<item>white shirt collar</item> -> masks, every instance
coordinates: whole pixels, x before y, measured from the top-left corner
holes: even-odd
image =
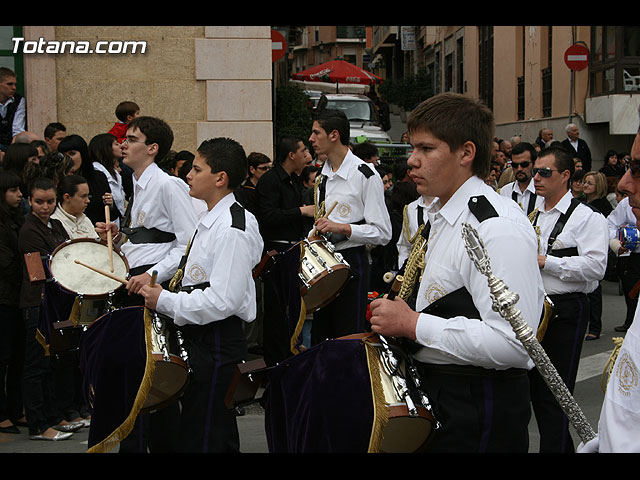
[[[227,210],[228,210],[235,201],[235,197],[232,191],[224,197],[210,210],[203,217],[200,222],[205,228],[210,228],[221,215]]]
[[[139,179],[136,179],[134,174],[133,177],[134,185],[136,185],[143,189],[145,189],[150,180],[159,173],[163,173],[162,171],[155,162],[146,167]]]
[[[567,192],[556,204],[552,209],[546,213],[550,213],[554,209],[562,213],[566,213],[570,205],[573,198],[571,191],[567,191]],[[546,210],[546,198],[545,203],[544,209]]]
[[[322,174],[329,177],[337,175],[344,179],[348,179],[348,175],[355,164],[354,158],[357,158],[348,148],[346,154],[340,166],[336,172],[333,172],[329,158],[325,162],[323,166]]]
[[[462,184],[450,198],[448,202],[442,207],[439,200],[432,202],[426,209],[432,213],[438,213],[452,226],[457,219],[467,207],[468,202],[470,197],[477,194],[482,191],[482,187],[487,185],[478,177],[473,175]]]

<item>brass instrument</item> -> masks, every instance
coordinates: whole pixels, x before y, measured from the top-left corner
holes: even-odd
[[[538,328],[536,337],[538,341],[542,341],[548,327],[549,322],[554,313],[554,304],[545,291],[544,302],[544,313],[543,318]],[[533,225],[536,234],[538,246],[538,254],[540,254],[540,243],[541,231],[539,225]],[[538,213],[538,208],[535,208],[528,216],[529,221],[533,224]]]
[[[417,282],[421,280],[425,265],[425,256],[428,244],[427,239],[422,239],[421,234],[426,224],[421,224],[412,239],[413,243],[412,248],[406,263],[404,274],[404,280],[398,293],[399,297],[406,301],[412,293]]]

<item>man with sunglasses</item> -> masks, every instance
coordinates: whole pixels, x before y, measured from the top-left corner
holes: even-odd
[[[640,384],[637,380],[640,373],[640,321],[638,317],[640,310],[636,309],[635,318],[626,334],[609,378],[598,425],[598,435],[588,443],[578,445],[578,453],[640,453]],[[637,223],[640,223],[640,127],[631,150],[630,167],[618,184],[619,190],[628,195],[629,202]]]
[[[554,316],[549,323],[541,343],[570,392],[574,389],[582,345],[589,319],[590,307],[587,295],[596,289],[600,280],[604,277],[609,243],[607,222],[603,215],[587,205],[572,197],[569,187],[574,167],[572,156],[562,147],[551,146],[540,152],[532,171],[536,193],[545,199],[532,224],[540,230],[538,262],[545,289],[554,305]],[[540,452],[568,453],[575,451],[568,427],[568,420],[554,396],[537,370],[532,370],[530,374],[532,403],[540,433]]]
[[[514,174],[515,180],[500,189],[500,194],[504,196],[512,198],[523,210],[528,215],[543,203],[543,198],[538,196],[535,191],[534,183],[532,180],[532,169],[537,156],[536,150],[530,143],[524,142],[520,142],[512,149],[512,158],[511,167]]]

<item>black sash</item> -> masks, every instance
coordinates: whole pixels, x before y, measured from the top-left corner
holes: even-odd
[[[129,226],[131,219],[131,210],[134,199],[133,192],[123,218],[120,230],[127,236],[129,241],[134,244],[149,243],[169,243],[176,239],[175,233],[165,232],[156,228],[150,228],[140,227],[130,228]]]
[[[556,250],[555,253],[552,249],[553,244],[558,236],[562,231],[566,223],[578,204],[581,204],[580,200],[573,198],[569,207],[566,212],[560,215],[549,237],[546,252],[549,255],[561,257],[577,255],[577,247]],[[536,225],[539,214],[539,211],[533,223],[534,227]]]
[[[537,199],[537,195],[534,193],[532,193],[530,191],[530,195],[526,213],[527,213],[528,216],[535,208],[535,204]],[[514,186],[514,190],[512,193],[512,199],[517,202],[517,193],[515,190],[515,184]]]

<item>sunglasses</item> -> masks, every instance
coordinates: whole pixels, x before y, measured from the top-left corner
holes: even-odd
[[[258,170],[265,171],[270,170],[272,167],[268,165],[264,166],[260,166],[256,167]]]
[[[553,172],[555,171],[557,172],[561,172],[558,170],[554,170],[550,168],[533,168],[532,170],[532,174],[534,177],[537,173],[540,177],[544,178],[548,178],[551,177]]]
[[[530,164],[532,162],[528,161],[524,161],[519,163],[515,162],[512,161],[511,164],[513,169],[517,169],[518,167],[523,168],[527,168]]]
[[[633,178],[640,178],[640,160],[636,159],[631,159],[628,164],[629,168],[630,171]]]

